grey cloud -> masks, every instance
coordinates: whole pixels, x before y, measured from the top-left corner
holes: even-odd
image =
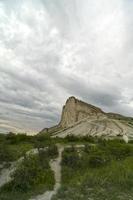
[[[65,74],[61,73],[59,69],[57,69],[52,76],[52,77],[57,85],[58,88],[62,87],[62,89],[65,89],[69,94],[81,97],[85,100],[88,101],[92,102],[100,106],[105,106],[112,107],[117,104],[118,104],[121,99],[123,99],[120,88],[117,86],[104,85],[101,89],[101,85],[95,85],[95,83],[87,82],[84,80],[78,77],[68,76]],[[47,73],[52,74],[52,69],[48,68],[50,69],[47,69]]]
[[[85,0],[87,1],[74,0],[70,1],[66,0],[40,0],[18,1],[6,0],[0,2],[0,16],[1,20],[0,25],[0,109],[1,131],[6,130],[15,129],[31,132],[36,132],[45,127],[51,126],[57,123],[60,119],[61,108],[67,97],[74,95],[83,100],[101,107],[106,111],[117,112],[132,116],[133,114],[133,91],[132,86],[133,82],[132,55],[133,46],[132,45],[133,36],[132,23],[133,25],[132,11],[133,5],[131,1],[115,0],[110,1],[104,0],[97,1]]]

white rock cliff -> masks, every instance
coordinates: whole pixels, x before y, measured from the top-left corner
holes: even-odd
[[[132,138],[133,136],[133,118],[129,117],[125,117],[121,115],[113,113],[106,113],[99,108],[79,100],[74,97],[70,97],[66,102],[66,103],[63,107],[60,123],[56,126],[50,128],[46,128],[42,130],[39,134],[42,134],[49,133],[53,136],[64,137],[71,134],[79,136],[89,135],[94,136],[115,137],[121,137]]]

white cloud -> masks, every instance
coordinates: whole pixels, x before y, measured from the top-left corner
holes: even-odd
[[[133,20],[132,12],[133,4],[129,1],[89,0],[84,1],[76,0],[69,1],[65,0],[54,1],[32,0],[17,1],[13,5],[11,0],[7,0],[0,3],[0,98],[0,111],[1,131],[5,127],[6,130],[15,129],[29,131],[39,131],[42,127],[50,126],[58,122],[62,105],[68,96],[74,95],[99,106],[108,111],[113,111],[122,113],[128,115],[133,115],[133,108],[132,104],[133,96],[133,91],[132,87],[133,83],[132,54],[133,47],[131,41],[133,41],[132,26]]]

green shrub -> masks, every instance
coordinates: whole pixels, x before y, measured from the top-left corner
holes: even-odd
[[[89,135],[81,137],[82,141],[92,143],[96,143],[97,141],[97,137],[87,136]]]
[[[81,167],[81,160],[77,152],[73,152],[67,153],[69,152],[64,152],[62,156],[62,165],[65,166],[76,169]]]
[[[4,186],[3,189],[4,190],[8,191],[12,191],[27,192],[34,188],[39,186],[40,185],[46,185],[44,186],[48,189],[53,187],[54,183],[54,177],[53,173],[50,168],[48,161],[48,160],[43,157],[42,158],[44,164],[42,166],[42,162],[40,162],[40,157],[37,155],[28,155],[30,156],[26,156],[23,161],[19,165],[15,171],[12,175],[12,181]]]
[[[9,146],[3,143],[4,144],[0,144],[0,163],[5,162],[9,162],[14,160],[14,154],[12,154],[12,152],[10,150]]]
[[[36,157],[28,157],[23,163],[15,172],[12,177],[13,177],[14,181],[13,180],[14,188],[18,190],[26,191],[30,189],[32,188],[30,187],[36,186],[38,184],[46,182],[46,175],[43,170],[42,166],[39,166],[38,158]]]
[[[58,156],[58,149],[56,145],[52,144],[53,145],[49,145],[47,151],[47,153],[50,158],[54,158]]]
[[[48,143],[52,141],[51,137],[49,133],[45,133],[47,134],[38,135],[34,136],[35,141],[44,142],[44,143],[48,142]]]
[[[77,137],[71,134],[72,135],[68,135],[65,137],[66,141],[71,142],[75,142],[79,141],[79,137]]]
[[[10,133],[6,135],[6,142],[9,144],[16,144],[18,140],[17,139],[16,135],[14,133],[10,132]]]
[[[15,134],[11,132],[10,133],[6,135],[6,143],[9,144],[18,144],[24,142],[30,142],[32,137],[27,135],[23,133],[24,134],[20,133],[22,134]]]
[[[109,159],[105,156],[97,155],[93,155],[89,157],[89,166],[93,168],[100,167],[106,165],[109,161]]]
[[[89,144],[85,144],[84,151],[86,153],[90,153],[90,152],[92,148]]]
[[[110,144],[112,145],[108,145],[107,148],[107,149],[110,153],[111,154],[117,159],[119,159],[117,160],[123,159],[129,156],[133,155],[133,148],[131,147],[127,144],[116,144],[118,145],[114,144]]]

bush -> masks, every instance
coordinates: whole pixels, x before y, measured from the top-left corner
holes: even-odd
[[[34,188],[39,186],[40,185],[46,185],[44,186],[48,189],[50,189],[53,187],[54,183],[54,177],[53,173],[50,169],[50,167],[48,161],[48,160],[43,157],[42,156],[43,163],[46,163],[43,166],[38,155],[28,155],[30,156],[26,156],[22,162],[23,163],[20,163],[16,170],[12,175],[12,181],[3,187],[4,190],[8,191],[12,191],[27,192]]]
[[[74,142],[79,141],[79,137],[77,137],[71,134],[72,135],[68,135],[64,138],[69,142]]]
[[[44,158],[45,157],[49,159],[56,158],[58,155],[58,149],[56,145],[49,145],[49,146],[44,148],[40,148],[38,149],[39,155],[40,157],[40,154],[42,158],[42,154]]]
[[[18,140],[18,139],[14,133],[10,132],[10,133],[6,135],[6,142],[9,144],[17,144]]]
[[[69,152],[64,152],[62,156],[62,165],[75,169],[74,168],[76,169],[81,167],[81,160],[77,152],[71,152],[67,153]]]
[[[47,154],[50,158],[54,158],[58,156],[58,149],[56,145],[49,145],[47,150]]]
[[[45,133],[47,134],[38,135],[34,136],[35,140],[35,141],[44,142],[44,143],[49,142],[47,143],[51,142],[52,139],[51,138],[49,133]]]
[[[15,172],[12,176],[14,180],[13,182],[14,184],[14,188],[18,190],[26,191],[30,189],[34,186],[38,184],[42,183],[46,181],[46,178],[43,169],[39,164],[37,157],[29,157],[25,159],[23,163]]]
[[[111,143],[109,144],[108,144],[106,148],[107,148],[107,152],[108,150],[109,152],[114,158],[118,160],[123,159],[129,156],[133,155],[133,148],[127,144],[123,144],[119,143],[118,144],[114,143],[115,144]]]
[[[38,151],[43,148],[46,148],[47,145],[42,141],[38,141],[38,140],[34,142],[34,148],[37,148],[38,150]]]
[[[3,143],[4,144],[0,144],[0,163],[5,162],[9,162],[14,160],[14,154],[11,153],[13,152],[11,152],[9,147],[7,146],[9,145],[7,145]]]
[[[82,139],[84,142],[95,143],[97,142],[97,137],[87,136],[83,136]]]
[[[90,152],[92,148],[89,144],[85,144],[84,151],[86,153],[90,153]]]
[[[100,155],[96,154],[95,156],[95,154],[89,157],[89,166],[94,168],[104,166],[110,161],[109,157],[105,156],[107,155],[102,155],[98,154]]]

